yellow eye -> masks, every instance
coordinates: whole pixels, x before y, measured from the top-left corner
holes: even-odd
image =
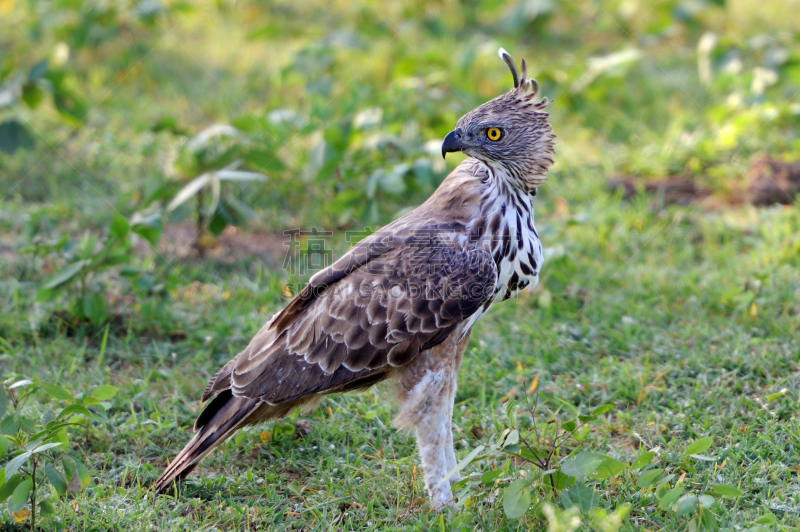
[[[490,140],[494,141],[498,141],[501,138],[502,134],[500,129],[495,127],[494,127],[487,129],[487,136]]]

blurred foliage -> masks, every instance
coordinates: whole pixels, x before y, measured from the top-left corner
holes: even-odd
[[[647,176],[688,173],[728,197],[738,189],[749,156],[760,151],[800,158],[800,107],[795,97],[800,85],[799,23],[782,16],[790,3],[771,2],[754,11],[755,2],[689,1],[642,2],[456,1],[389,3],[222,2],[213,7],[179,2],[6,2],[2,42],[5,53],[0,78],[6,104],[0,139],[5,152],[31,148],[37,136],[48,144],[34,150],[69,149],[69,135],[85,121],[88,135],[129,135],[146,145],[161,144],[161,157],[185,156],[186,131],[202,131],[214,122],[230,124],[247,137],[248,149],[243,158],[251,170],[269,175],[269,185],[244,184],[219,205],[233,219],[237,206],[275,206],[262,216],[267,225],[323,219],[328,226],[345,227],[383,223],[426,198],[446,174],[450,166],[439,159],[437,145],[461,114],[509,87],[509,77],[494,53],[503,44],[517,57],[526,57],[545,94],[557,101],[551,107],[560,150],[580,150],[583,165],[605,165],[609,172]],[[206,19],[225,27],[231,42],[213,43],[191,33],[177,40],[175,27],[201,28]],[[14,170],[23,171],[32,159],[20,154],[0,157],[3,179],[12,190]],[[151,172],[195,177],[206,170],[189,171],[181,158],[178,165],[163,164]],[[187,87],[210,78],[219,97],[214,103]],[[125,187],[145,191],[148,178],[129,167]],[[34,115],[19,106],[52,107],[66,119],[60,125],[44,110]],[[218,83],[217,78],[240,79],[241,89]],[[232,160],[242,154],[224,153],[215,157]],[[30,169],[29,183],[38,180],[37,169]],[[76,160],[67,173],[81,173]]]
[[[64,388],[54,383],[44,382],[37,379],[7,380],[0,389],[0,458],[6,461],[4,468],[0,470],[0,503],[7,501],[7,511],[19,523],[29,518],[34,530],[38,520],[36,516],[51,518],[56,512],[51,499],[66,497],[68,493],[76,493],[89,484],[91,476],[80,455],[70,449],[70,435],[74,440],[76,428],[86,426],[93,419],[104,419],[103,415],[89,411],[88,406],[100,407],[103,412],[111,406],[110,399],[117,393],[117,388],[110,385],[99,386],[89,394],[82,394],[77,398]],[[55,399],[68,404],[57,413],[32,400],[37,392],[43,392]],[[43,489],[49,484],[53,490]]]

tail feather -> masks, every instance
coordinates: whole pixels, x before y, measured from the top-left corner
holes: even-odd
[[[166,490],[172,483],[183,479],[216,447],[223,443],[261,404],[259,400],[232,396],[231,391],[226,390],[207,406],[198,419],[199,431],[180,452],[153,485],[153,490],[158,493]]]

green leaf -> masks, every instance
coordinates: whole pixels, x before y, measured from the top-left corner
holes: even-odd
[[[18,121],[14,119],[10,119],[0,123],[0,151],[12,154],[19,149],[31,149],[34,145],[34,139],[28,131],[26,127]]]
[[[0,385],[0,418],[2,418],[5,413],[7,405],[7,396],[4,387]]]
[[[576,479],[572,476],[562,473],[559,469],[549,474],[544,475],[543,478],[546,483],[554,487],[555,489],[560,490],[570,486],[574,484]]]
[[[7,481],[0,487],[0,503],[1,503],[8,499],[22,480],[23,478],[21,474],[16,474],[11,477],[7,477]]]
[[[502,445],[504,447],[508,446],[515,445],[519,442],[520,438],[518,430],[511,430],[505,439]]]
[[[633,460],[630,465],[630,470],[633,471],[640,469],[645,466],[651,463],[656,453],[653,451],[649,451],[642,454]]]
[[[714,515],[710,510],[705,507],[701,509],[700,516],[700,520],[703,524],[706,530],[710,532],[715,532],[718,528],[718,524]]]
[[[785,388],[778,392],[771,394],[767,397],[767,402],[771,402],[783,396],[789,391]]]
[[[599,456],[588,452],[582,452],[567,459],[562,463],[561,468],[563,473],[577,478],[591,474],[604,462],[604,457]]]
[[[594,409],[591,413],[592,416],[598,416],[606,413],[609,412],[615,408],[615,406],[611,404],[605,404],[607,405],[602,405]]]
[[[130,223],[132,231],[147,241],[152,248],[156,249],[163,227],[163,219],[158,213],[154,214],[144,215],[137,213],[132,216]]]
[[[110,234],[121,240],[125,238],[130,230],[130,225],[127,219],[126,219],[118,213],[115,213],[109,226],[109,230]]]
[[[486,485],[494,483],[495,480],[500,477],[504,470],[498,467],[497,469],[491,470],[483,473],[480,478],[481,482]]]
[[[117,387],[110,385],[101,385],[93,391],[91,395],[96,399],[100,401],[108,400],[114,397],[118,391]]]
[[[4,457],[6,454],[8,450],[9,446],[9,441],[7,437],[2,435],[0,435],[0,458]]]
[[[14,512],[23,508],[28,502],[30,493],[33,488],[33,483],[30,477],[26,477],[22,482],[17,485],[12,494],[8,506],[9,511]]]
[[[645,488],[650,486],[655,483],[665,470],[662,469],[657,469],[644,472],[639,476],[637,483],[637,487],[641,488]]]
[[[700,494],[698,498],[699,503],[702,508],[710,508],[716,504],[716,500],[715,497],[705,494]]]
[[[606,456],[601,464],[597,468],[596,473],[591,477],[599,479],[606,479],[619,474],[626,468],[626,464],[611,457]]]
[[[79,460],[75,460],[76,469],[80,482],[81,487],[85,487],[91,481],[91,477],[90,473],[88,469],[83,462]]]
[[[712,485],[712,491],[713,491],[721,496],[721,497],[733,499],[742,496],[743,494],[738,488],[730,485]]]
[[[513,482],[504,490],[503,501],[503,507],[506,515],[512,519],[517,519],[526,513],[531,503],[531,495],[529,489],[529,482],[525,480],[520,479]]]
[[[48,74],[48,77],[53,85],[53,101],[56,108],[62,116],[72,118],[72,122],[78,125],[82,124],[85,120],[88,113],[88,108],[84,101],[79,98],[73,91],[69,90],[63,82],[64,75],[56,76]],[[53,83],[53,80],[60,77],[59,81]]]
[[[8,462],[4,470],[6,478],[10,478],[27,462],[30,457],[32,453],[30,451],[26,451],[12,459]]]
[[[63,409],[58,415],[56,419],[60,419],[70,414],[76,413],[77,414],[81,414],[90,419],[93,417],[92,413],[85,407],[81,405],[77,404],[72,404]]]
[[[684,452],[684,454],[688,455],[692,455],[702,453],[711,447],[713,440],[713,436],[708,436],[697,440],[690,444]]]
[[[81,260],[71,263],[66,266],[57,274],[42,286],[43,289],[48,290],[59,288],[70,281],[81,273],[85,266],[89,264],[91,260],[85,259],[86,260]]]
[[[45,474],[50,483],[55,489],[59,496],[64,496],[67,491],[68,482],[65,476],[60,473],[57,469],[50,464],[45,465]]]
[[[62,400],[74,400],[74,398],[70,392],[56,384],[47,382],[41,382],[40,385],[51,397]]]
[[[48,66],[49,61],[46,58],[41,60],[33,66],[29,72],[28,77],[28,82],[36,81],[47,73],[49,64]]]
[[[669,509],[683,494],[683,488],[679,486],[673,488],[667,492],[660,500],[658,506],[660,509],[665,510]]]
[[[44,98],[45,92],[38,82],[28,82],[23,85],[21,99],[30,109],[36,109]]]
[[[584,514],[590,511],[598,506],[600,501],[600,496],[595,490],[590,487],[581,484],[577,484],[562,491],[562,503],[565,497]]]
[[[577,423],[575,419],[565,422],[562,426],[562,430],[566,432],[570,432],[574,431],[577,427]]]
[[[76,461],[70,455],[64,454],[61,459],[63,467],[68,484],[68,491],[70,491],[70,484],[80,485],[79,479],[77,474]],[[77,482],[73,482],[73,480],[77,480]]]
[[[17,413],[9,413],[0,423],[0,431],[4,434],[11,436],[17,435],[20,427],[20,422],[19,417]]]
[[[677,517],[696,511],[698,507],[698,500],[696,496],[692,495],[686,495],[678,501],[678,508],[676,512]]]
[[[43,500],[39,502],[39,511],[40,515],[45,516],[49,516],[55,514],[55,509],[52,503],[48,500]]]
[[[759,518],[753,523],[756,524],[773,524],[777,521],[775,515],[770,512],[767,512],[766,514]],[[0,499],[1,503],[2,499]]]
[[[52,443],[47,443],[39,446],[32,450],[30,454],[37,454],[45,451],[62,445],[62,443],[60,442],[50,442]]]

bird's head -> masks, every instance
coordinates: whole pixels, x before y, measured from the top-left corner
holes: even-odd
[[[507,175],[520,186],[527,189],[534,188],[545,181],[548,168],[553,163],[554,145],[554,136],[545,108],[549,102],[546,98],[537,101],[538,83],[533,79],[527,79],[527,67],[524,58],[521,63],[521,77],[519,77],[512,59],[502,47],[498,53],[509,67],[513,76],[514,88],[508,92],[487,102],[466,114],[459,119],[454,130],[445,137],[441,154],[460,151],[483,162]]]

